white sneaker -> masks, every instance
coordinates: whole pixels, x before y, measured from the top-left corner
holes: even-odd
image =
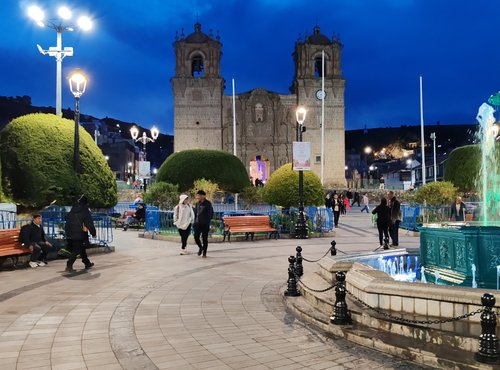
[[[181,254],[182,255],[186,255],[190,253],[186,250],[188,249],[181,249],[180,255]]]
[[[38,263],[37,262],[33,262],[31,261],[30,260],[29,265],[31,268],[35,268],[38,267]]]
[[[47,263],[46,263],[42,261],[38,261],[37,263],[39,267],[43,267],[47,266]]]

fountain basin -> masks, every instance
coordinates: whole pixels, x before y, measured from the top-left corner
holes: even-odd
[[[473,277],[472,264],[476,266],[475,279],[478,287],[497,289],[497,268],[500,264],[500,227],[494,226],[468,226],[464,224],[450,224],[446,225],[430,224],[420,228],[420,251],[421,263],[425,268],[427,280],[434,281],[435,272],[439,274],[439,282],[445,284],[473,287]]]

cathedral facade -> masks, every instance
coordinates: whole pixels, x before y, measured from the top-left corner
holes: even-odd
[[[315,27],[312,35],[296,42],[293,58],[295,66],[294,80],[290,88],[291,94],[281,94],[260,88],[236,95],[236,133],[237,155],[246,167],[251,177],[265,181],[275,169],[292,161],[292,144],[297,138],[296,109],[302,105],[307,111],[303,141],[311,142],[311,168],[319,177],[321,172],[321,95],[325,93],[324,138],[324,185],[345,185],[344,93],[345,81],[342,76],[341,63],[342,43],[336,38],[330,39],[321,33],[319,27]],[[174,43],[176,62],[175,76],[171,79],[174,98],[174,151],[198,148],[223,150],[233,153],[233,100],[231,95],[224,95],[225,81],[221,74],[220,65],[223,48],[219,36],[203,33],[200,24],[196,22],[194,32],[187,36],[182,33]],[[322,70],[322,50],[325,55],[325,68]],[[321,90],[323,72],[325,77],[324,91]]]

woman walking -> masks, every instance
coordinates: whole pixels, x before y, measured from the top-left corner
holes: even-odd
[[[191,225],[194,221],[194,214],[193,209],[188,200],[188,196],[184,194],[180,195],[179,204],[174,207],[174,224],[178,229],[179,233],[181,237],[181,255],[188,254],[187,248],[186,248],[189,235],[191,231]]]
[[[390,209],[387,205],[387,198],[382,198],[380,203],[372,212],[372,214],[377,215],[377,226],[379,234],[379,242],[381,248],[383,245],[383,249],[389,249],[388,243],[389,237],[390,210]],[[384,243],[384,236],[386,241]]]
[[[342,204],[338,196],[339,195],[335,193],[333,197],[332,205],[334,217],[334,223],[335,227],[338,227],[338,223],[342,206]]]

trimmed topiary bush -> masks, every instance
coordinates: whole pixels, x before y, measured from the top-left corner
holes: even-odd
[[[178,185],[180,191],[186,191],[192,188],[195,180],[203,178],[210,181],[218,184],[220,188],[226,191],[237,193],[246,187],[250,185],[248,175],[244,166],[238,158],[226,152],[213,150],[208,150],[196,149],[177,152],[169,156],[159,169],[157,175],[157,181],[162,181]]]
[[[147,204],[151,204],[157,206],[161,209],[168,210],[172,210],[175,205],[179,203],[179,193],[177,185],[175,185],[163,182],[155,182],[154,184],[150,185],[147,189],[146,193],[143,194],[144,200]]]
[[[445,181],[446,182],[432,182],[418,188],[415,195],[415,199],[419,204],[424,204],[424,200],[427,205],[433,206],[437,206],[448,205],[452,203],[457,193],[458,188],[454,187],[453,183]]]
[[[481,159],[481,149],[480,145],[470,145],[457,148],[451,152],[445,164],[444,175],[444,179],[453,183],[460,191],[464,192],[477,191],[477,180],[479,176]],[[500,144],[496,143],[496,158],[500,158]],[[500,169],[500,163],[497,163],[499,167]]]
[[[298,172],[292,170],[292,164],[288,162],[273,173],[262,190],[263,200],[268,203],[278,205],[286,208],[293,207],[297,207],[299,203],[298,180],[299,176]],[[319,178],[313,171],[304,171],[304,206],[314,205],[319,206],[324,204],[323,188]]]
[[[117,192],[115,178],[99,148],[95,144],[91,136],[81,127],[79,131],[80,139],[80,173],[76,174],[73,169],[74,122],[51,114],[30,114],[13,120],[0,132],[0,151],[4,190],[14,201],[28,207],[43,207],[55,200],[59,204],[71,204],[83,193],[87,195],[91,207],[106,208],[115,205],[117,201]]]

